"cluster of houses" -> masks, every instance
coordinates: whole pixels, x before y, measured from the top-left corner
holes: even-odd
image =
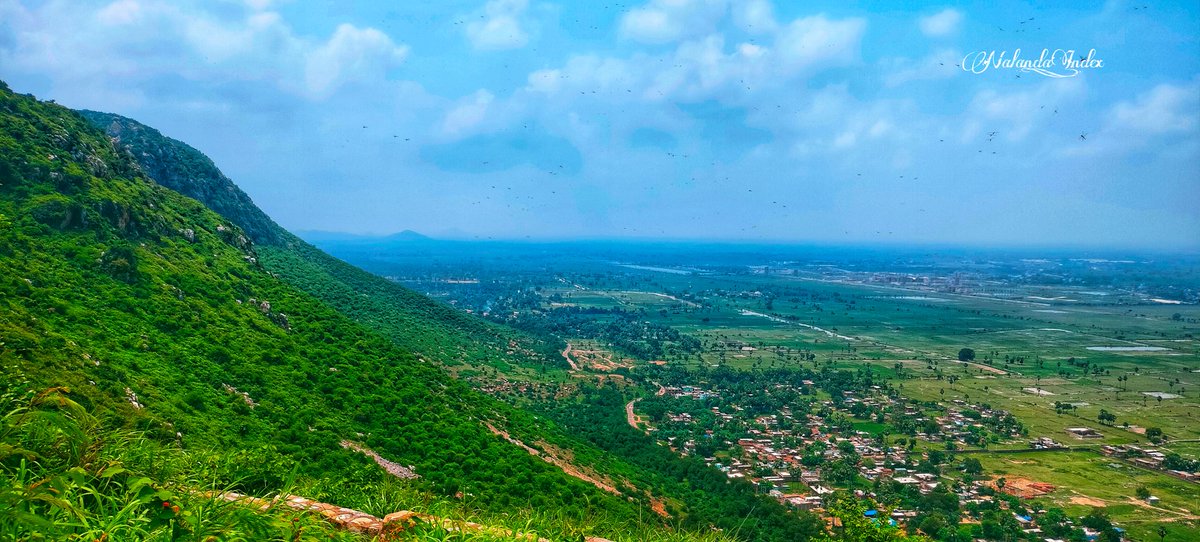
[[[921,493],[930,493],[942,483],[939,476],[905,467],[917,463],[922,457],[910,458],[911,452],[903,447],[884,447],[874,436],[862,431],[829,434],[828,420],[816,414],[796,416],[786,409],[778,413],[749,417],[741,406],[725,407],[733,415],[713,406],[711,411],[719,427],[739,421],[744,422],[744,434],[730,450],[741,450],[727,458],[707,457],[703,459],[732,479],[743,479],[765,488],[782,503],[803,510],[818,510],[824,506],[824,496],[834,491],[831,484],[818,469],[804,466],[803,461],[807,446],[818,442],[825,443],[822,463],[827,464],[840,458],[847,441],[861,460],[856,473],[869,480],[889,480],[916,488]],[[931,420],[939,427],[938,433],[930,436],[921,431],[917,436],[929,440],[962,441],[973,427],[984,428],[978,417],[963,415],[968,409],[986,416],[1008,413],[999,411],[993,412],[980,406],[960,401],[940,416],[930,417],[921,409],[882,394],[859,398],[855,392],[845,392],[841,406],[826,400],[822,405],[846,415],[859,403],[875,410],[889,408],[894,413],[923,424]],[[660,394],[678,398],[702,399],[717,396],[719,392],[691,386],[665,387]],[[696,439],[712,438],[713,428],[704,428],[702,434],[693,433],[694,438],[684,439],[669,436],[666,443],[684,455],[696,454]],[[990,500],[991,496],[984,493],[982,482],[959,490],[962,502]],[[667,413],[667,423],[690,425],[696,421],[690,413]],[[1039,439],[1030,445],[1052,448],[1062,446],[1050,439]],[[892,513],[892,521],[902,521],[913,511],[897,510]]]
[[[1107,456],[1125,459],[1137,466],[1149,469],[1162,471],[1185,480],[1200,483],[1200,472],[1190,472],[1179,470],[1167,469],[1163,466],[1167,455],[1156,448],[1145,448],[1132,444],[1106,445],[1100,447],[1101,453]]]
[[[660,394],[665,394],[677,399],[682,398],[689,398],[697,400],[705,400],[712,397],[721,397],[718,392],[695,386],[682,386],[678,387],[673,386],[663,388]]]
[[[728,454],[702,458],[731,479],[743,479],[763,488],[782,503],[798,510],[822,511],[826,499],[836,485],[819,466],[805,466],[804,456],[812,453],[814,443],[823,443],[821,466],[830,465],[849,451],[848,442],[859,459],[856,474],[868,480],[888,480],[914,488],[923,495],[938,489],[945,480],[938,475],[914,469],[924,457],[902,446],[883,446],[875,436],[863,431],[836,430],[828,417],[811,413],[798,415],[785,408],[774,414],[750,415],[746,407],[728,404],[710,409],[715,426],[699,428],[697,416],[684,412],[666,414],[666,423],[689,428],[685,436],[666,438],[668,446],[685,455],[697,454],[697,440],[714,439],[714,430],[734,430],[737,442],[724,442]],[[1007,431],[999,436],[1005,439],[1020,438],[1020,430],[994,420],[1010,417],[1009,413],[956,399],[937,415],[877,391],[843,393],[839,405],[827,400],[814,409],[852,418],[852,411],[886,412],[916,423],[918,439],[967,445],[970,437]],[[999,488],[984,479],[955,485],[954,491],[963,505],[993,502],[997,488],[1018,496],[1032,488]],[[1123,458],[1142,467],[1162,470],[1166,455],[1156,450],[1130,445],[1101,446],[1102,453]],[[720,392],[696,386],[662,387],[659,395],[700,400],[721,396]],[[1059,450],[1068,446],[1047,436],[1029,440],[1031,450]],[[901,525],[918,514],[911,509],[869,513],[891,514],[886,520]],[[1069,427],[1067,433],[1080,439],[1093,439],[1094,429]],[[1034,518],[1016,516],[1029,535],[1040,533]],[[1165,471],[1183,479],[1200,482],[1200,473]],[[1094,539],[1097,533],[1084,531]]]

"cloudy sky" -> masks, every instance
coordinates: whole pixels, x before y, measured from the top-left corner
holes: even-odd
[[[643,2],[496,0],[420,2],[118,0],[110,2],[0,0],[0,77],[16,90],[74,107],[109,111],[133,117],[205,152],[279,222],[290,229],[385,233],[410,229],[437,236],[515,238],[685,238],[872,243],[1129,246],[1200,250],[1200,16],[1195,2],[1077,2],[1077,7],[1048,9],[1002,0],[970,3],[804,2],[760,0],[650,0]],[[1021,58],[1036,59],[1043,49],[1092,50],[1102,63],[1065,78],[1002,67],[964,71],[980,50],[1010,56],[1019,48]],[[1067,75],[1060,58],[1051,75]]]

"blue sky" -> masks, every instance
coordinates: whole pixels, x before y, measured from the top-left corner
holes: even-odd
[[[623,3],[516,0],[417,2],[318,2],[262,0],[65,2],[0,0],[0,76],[15,89],[70,106],[123,113],[201,149],[285,227],[365,233],[410,229],[436,236],[524,239],[647,238],[992,245],[1067,245],[1197,250],[1200,245],[1200,18],[1195,2],[1096,2],[1048,9],[1024,2],[931,3],[668,0]],[[959,67],[966,56],[983,50],[1035,59],[1043,49],[1094,50],[1104,64],[1065,78],[997,66],[974,74]]]

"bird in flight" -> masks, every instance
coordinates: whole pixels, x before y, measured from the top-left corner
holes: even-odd
[[[1087,138],[1085,137],[1087,136],[1086,132],[1082,133],[1079,135],[1080,140],[1086,141]]]

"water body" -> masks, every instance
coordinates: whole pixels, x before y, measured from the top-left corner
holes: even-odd
[[[1110,352],[1145,352],[1166,351],[1170,349],[1164,347],[1150,346],[1093,346],[1091,347],[1087,347],[1087,350]]]

